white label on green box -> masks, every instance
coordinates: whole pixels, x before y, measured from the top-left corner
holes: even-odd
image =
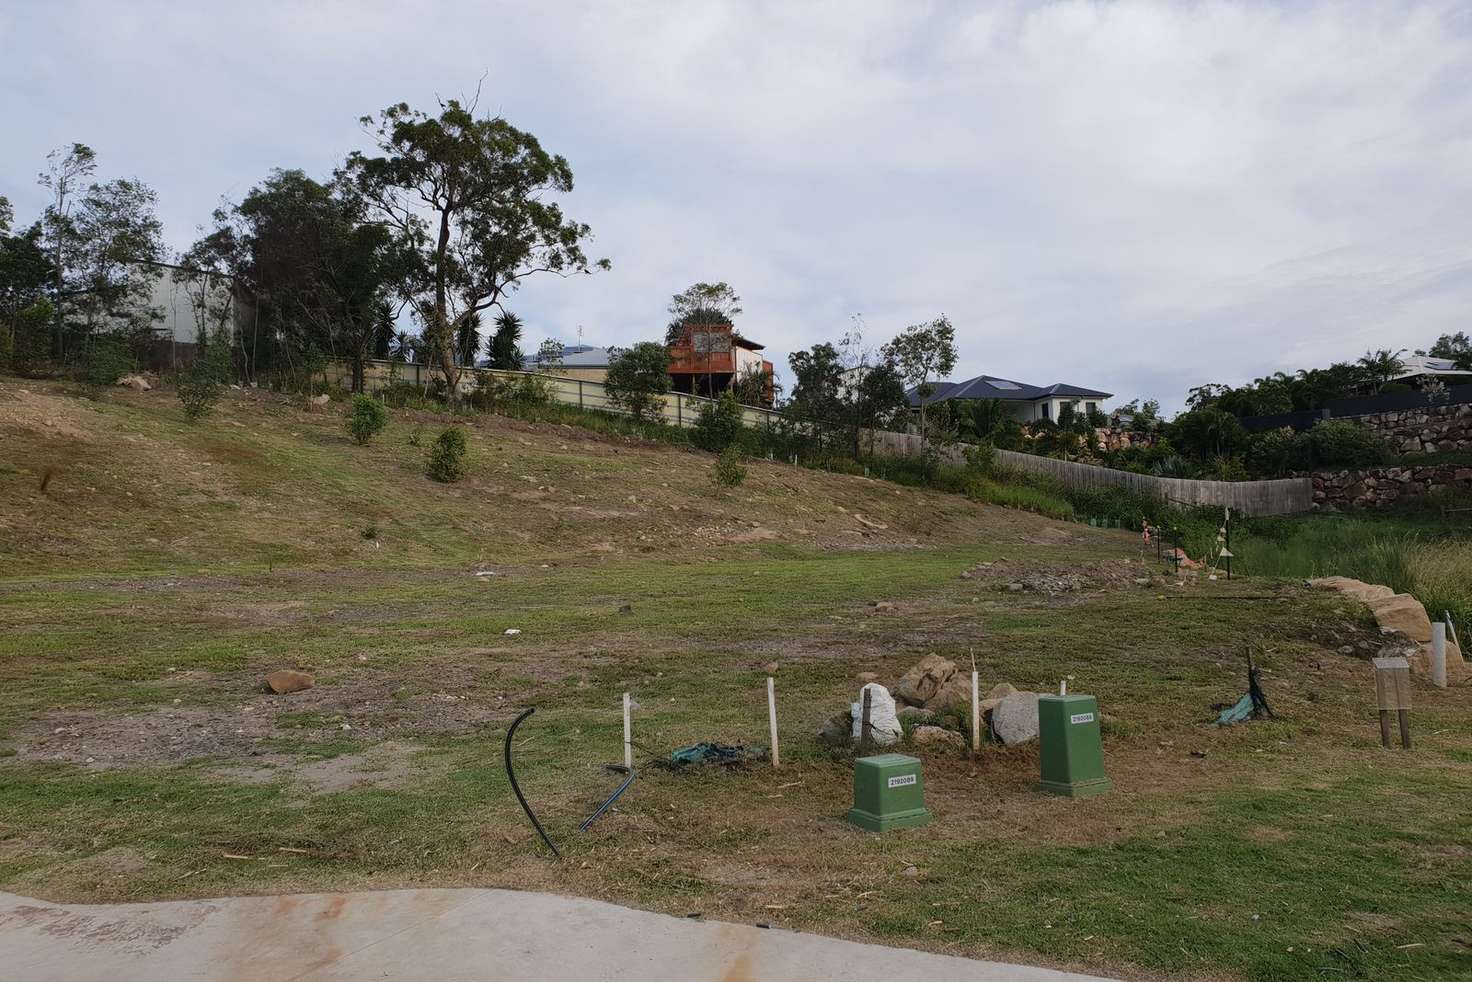
[[[1095,718],[1094,713],[1090,712],[1089,713],[1075,714],[1071,715],[1070,720],[1072,724],[1081,724],[1094,722]]]
[[[893,788],[917,784],[917,775],[913,774],[895,776],[888,778],[887,784],[888,788]]]

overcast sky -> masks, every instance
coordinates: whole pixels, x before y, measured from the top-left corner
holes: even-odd
[[[366,141],[356,119],[398,101],[433,109],[435,97],[470,93],[485,74],[483,103],[570,160],[577,182],[565,208],[594,227],[593,254],[612,259],[613,271],[588,278],[529,280],[509,305],[528,320],[529,349],[544,335],[608,345],[661,336],[669,297],[695,280],[729,280],[745,298],[742,332],[766,344],[785,376],[787,352],[839,336],[860,313],[874,342],[944,312],[958,328],[959,378],[985,373],[1041,384],[1064,381],[1179,406],[1188,387],[1355,357],[1369,347],[1414,348],[1467,324],[1472,276],[1472,6],[1452,3],[1087,3],[1007,4],[671,2],[563,3],[170,3],[7,0],[0,8],[0,188],[27,222],[43,204],[34,179],[49,149],[80,140],[98,151],[101,177],[137,176],[156,188],[170,246],[186,247],[222,195],[238,197],[275,167],[300,167],[319,178]]]

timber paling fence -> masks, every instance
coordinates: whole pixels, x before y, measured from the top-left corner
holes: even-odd
[[[1247,516],[1283,515],[1311,511],[1313,506],[1311,478],[1303,478],[1234,482],[1169,478],[1112,469],[1099,466],[1005,450],[996,450],[996,459],[1008,466],[1047,474],[1069,487],[1086,488],[1112,486],[1123,487],[1138,493],[1164,498],[1181,505],[1230,507],[1235,513]]]
[[[995,451],[996,460],[1012,468],[1046,473],[1066,486],[1081,488],[1122,487],[1138,493],[1160,497],[1181,505],[1228,507],[1245,516],[1283,515],[1312,511],[1312,481],[1307,478],[1235,482],[1166,478],[1000,449]],[[461,379],[461,391],[474,391],[476,377],[487,375],[511,382],[531,376],[543,380],[553,401],[588,409],[624,415],[628,414],[608,398],[603,382],[535,373],[475,368],[465,368]],[[374,360],[364,363],[365,388],[374,392],[396,381],[425,388],[439,370],[428,364]],[[658,417],[665,422],[686,428],[695,425],[701,406],[711,402],[709,398],[673,392],[661,397]],[[924,452],[919,435],[866,429],[862,438],[875,452],[899,456],[918,456]],[[782,414],[774,410],[742,406],[743,421],[748,427],[767,428],[785,420]],[[342,385],[351,384],[352,367],[344,362],[329,363],[328,382]],[[965,444],[945,447],[942,454],[958,464],[964,464]]]
[[[1286,515],[1311,511],[1313,507],[1311,478],[1233,482],[1166,478],[1013,451],[998,449],[994,451],[996,461],[1008,467],[1047,474],[1064,485],[1076,488],[1121,487],[1141,494],[1160,497],[1180,505],[1230,507],[1236,513],[1248,516]],[[897,456],[918,455],[924,451],[918,435],[887,432],[866,432],[876,451]],[[965,444],[944,447],[941,454],[956,464],[965,464]]]

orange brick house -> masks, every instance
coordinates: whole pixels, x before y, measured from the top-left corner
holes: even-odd
[[[774,365],[759,354],[765,346],[740,336],[730,324],[687,324],[670,348],[670,373],[674,391],[714,397],[730,388],[738,378],[754,372],[760,373],[765,380],[763,403],[770,407],[775,400]]]

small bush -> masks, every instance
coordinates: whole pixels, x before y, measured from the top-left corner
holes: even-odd
[[[360,393],[352,396],[350,411],[347,420],[347,427],[354,440],[361,445],[368,443],[372,438],[384,430],[388,421],[387,411],[381,402],[371,396]]]
[[[200,364],[196,365],[179,373],[176,377],[176,390],[187,419],[194,421],[201,419],[212,411],[221,394],[221,385],[214,373]]]
[[[458,427],[453,427],[441,433],[430,450],[427,467],[427,473],[430,478],[443,483],[453,483],[464,475],[464,460],[467,450],[466,432]]]
[[[743,427],[743,413],[733,393],[727,392],[715,401],[702,403],[696,423],[692,430],[691,440],[697,447],[721,454],[741,437]]]
[[[732,487],[742,484],[746,475],[746,469],[740,462],[741,458],[739,450],[734,444],[727,447],[720,455],[715,465],[714,474],[715,483],[721,487]]]
[[[87,354],[84,376],[84,380],[88,385],[99,388],[111,387],[132,368],[132,361],[122,341],[112,338],[101,338],[94,341]]]

